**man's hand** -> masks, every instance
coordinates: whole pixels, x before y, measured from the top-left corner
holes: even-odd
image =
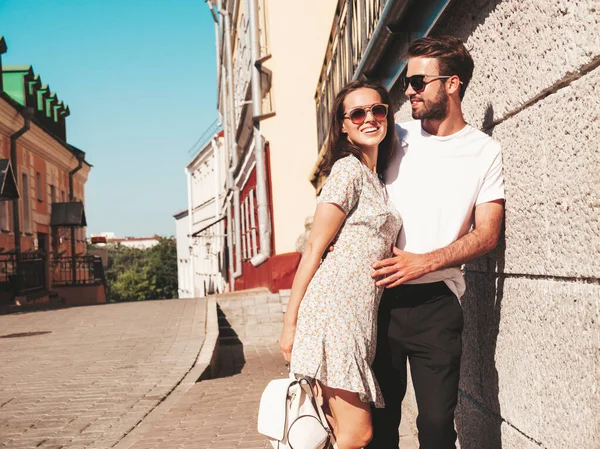
[[[429,258],[426,254],[418,254],[402,251],[395,247],[393,249],[394,257],[382,260],[373,264],[372,267],[375,271],[371,275],[372,278],[377,280],[376,285],[388,288],[395,287],[411,280],[416,279],[432,271],[429,267],[430,263]]]
[[[291,358],[291,354],[296,330],[296,326],[284,324],[281,334],[279,338],[280,350],[286,362],[290,364]]]

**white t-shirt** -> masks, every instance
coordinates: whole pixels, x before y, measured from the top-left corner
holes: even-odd
[[[420,120],[401,123],[396,127],[400,143],[385,174],[385,180],[390,197],[402,216],[403,226],[398,237],[397,248],[410,252],[422,254],[447,246],[469,232],[474,218],[474,207],[479,204],[505,198],[500,144],[484,133],[468,125],[456,133],[448,136],[433,136],[422,129]],[[427,283],[444,281],[459,299],[465,291],[465,283],[459,267],[452,267],[430,273],[408,283]]]

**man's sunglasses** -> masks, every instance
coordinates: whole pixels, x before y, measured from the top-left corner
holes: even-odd
[[[376,120],[381,122],[387,117],[388,111],[388,104],[374,104],[369,107],[357,107],[350,110],[344,114],[343,118],[348,118],[352,123],[356,125],[360,125],[365,122],[369,111]]]
[[[446,79],[450,78],[455,75],[448,76],[432,75],[415,75],[403,78],[403,90],[406,91],[410,85],[416,92],[420,92],[424,90],[428,84],[434,81],[442,79]],[[426,82],[424,78],[433,78]],[[459,84],[463,84],[461,80]]]

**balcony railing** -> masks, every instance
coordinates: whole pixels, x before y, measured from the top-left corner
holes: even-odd
[[[2,254],[0,257],[0,291],[7,292],[15,290],[16,286],[16,254]]]
[[[53,286],[69,286],[92,285],[100,285],[105,283],[103,266],[100,258],[96,256],[76,256],[75,258],[68,256],[64,257],[56,257],[52,259],[52,266]]]
[[[19,254],[14,253],[0,254],[0,291],[6,292],[25,293],[44,288],[46,287],[45,255],[37,251],[32,251]]]
[[[20,254],[17,267],[18,271],[18,285],[20,294],[40,289],[45,288],[46,284],[46,257],[44,253],[36,251],[32,252]]]
[[[221,129],[221,126],[218,119],[215,119],[208,127],[198,139],[195,143],[188,151],[188,155],[195,155],[207,145]]]
[[[320,152],[325,141],[329,122],[329,113],[335,96],[345,84],[351,81],[372,37],[387,2],[392,0],[339,0],[330,35],[328,45],[315,96],[318,132],[318,151]]]

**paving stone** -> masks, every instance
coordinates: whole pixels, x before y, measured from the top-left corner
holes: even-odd
[[[0,338],[0,447],[8,449],[32,448],[39,447],[45,449],[110,448],[148,414],[179,382],[194,364],[204,338],[205,300],[166,300],[79,307],[5,315],[0,315],[0,336],[25,332],[46,331],[50,333],[20,338]]]
[[[165,418],[153,426],[153,430],[149,432],[130,448],[133,449],[146,449],[155,447],[156,435],[168,435],[167,440],[179,442],[179,449],[267,449],[271,447],[266,438],[256,431],[257,421],[258,405],[262,392],[269,381],[275,378],[287,376],[287,368],[276,343],[267,344],[220,345],[220,357],[219,376],[214,379],[204,380],[194,385],[178,403],[170,410]],[[402,437],[402,449],[417,449],[407,434],[407,429],[401,429]],[[169,447],[163,444],[157,447]]]

